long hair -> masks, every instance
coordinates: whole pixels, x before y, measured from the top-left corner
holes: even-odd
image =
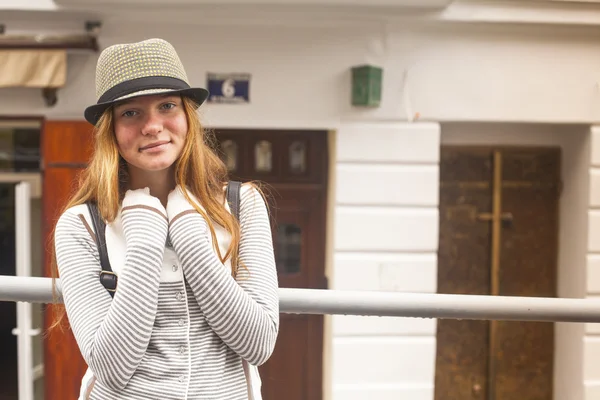
[[[175,164],[175,182],[182,187],[184,196],[207,221],[216,253],[223,263],[229,258],[231,263],[231,274],[235,278],[238,273],[240,229],[237,219],[224,208],[224,187],[228,180],[228,172],[226,166],[210,146],[210,138],[203,128],[196,112],[196,104],[190,99],[182,95],[183,105],[187,120],[188,130],[181,153]],[[126,163],[119,153],[114,130],[112,108],[108,108],[103,114],[94,128],[94,151],[88,166],[81,173],[76,191],[64,207],[63,212],[72,207],[94,200],[103,219],[110,223],[116,218],[127,187],[128,176]],[[214,222],[224,228],[231,236],[231,242],[225,254],[221,254],[215,231]],[[56,280],[58,276],[55,248],[50,245],[53,295],[56,303],[58,303],[58,293],[56,289]],[[50,330],[60,325],[66,312],[62,304],[54,304],[55,322],[51,325]],[[194,195],[200,205],[191,200],[190,194]]]

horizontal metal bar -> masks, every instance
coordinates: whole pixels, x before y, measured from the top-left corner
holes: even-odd
[[[52,282],[51,278],[30,277],[20,277],[0,275],[0,301],[21,301],[35,303],[53,303],[52,288]],[[57,280],[57,286],[60,291],[60,280]]]
[[[588,299],[469,295],[434,294],[428,293],[409,293],[366,291],[317,290],[302,289],[280,289],[280,301],[282,312],[289,313],[408,317],[422,318],[487,320],[577,322],[600,322],[600,301]]]
[[[316,314],[405,317],[451,319],[564,322],[600,322],[600,300],[594,299],[523,297],[507,296],[460,295],[366,291],[353,291],[281,288],[279,292],[280,300],[280,312],[290,314]],[[41,303],[52,303],[51,278],[25,278],[10,276],[0,276],[0,301],[23,301]],[[60,279],[56,284],[60,291]]]

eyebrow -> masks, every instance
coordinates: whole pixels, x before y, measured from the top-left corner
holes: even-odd
[[[137,99],[135,97],[130,99],[125,99],[117,103],[112,107],[117,108],[124,106],[133,102]],[[175,97],[181,97],[177,95],[179,94],[168,93],[164,93],[166,94],[157,94],[157,96],[159,96],[164,99],[164,98]]]

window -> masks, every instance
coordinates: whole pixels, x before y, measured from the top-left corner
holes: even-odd
[[[290,224],[282,223],[278,225],[276,244],[276,262],[279,272],[285,274],[292,274],[300,272],[301,262],[302,234],[301,228],[295,224]]]
[[[272,146],[270,141],[262,140],[257,142],[255,146],[255,170],[258,172],[271,172],[272,168]]]
[[[224,140],[221,144],[223,155],[223,160],[226,166],[229,171],[234,171],[237,169],[238,147],[236,143],[232,140]]]
[[[40,171],[40,162],[41,158],[40,151],[40,124],[36,121],[0,121],[0,171],[17,172]]]
[[[306,147],[304,142],[296,141],[290,145],[289,150],[289,161],[290,171],[295,174],[303,174],[306,170]]]

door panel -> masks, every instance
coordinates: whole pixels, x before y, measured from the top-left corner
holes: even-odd
[[[76,185],[78,176],[91,154],[92,144],[92,128],[87,122],[69,121],[49,121],[44,126],[42,151],[44,162],[43,185],[42,193],[43,215],[44,249],[53,245],[53,232],[56,221],[74,189]],[[44,327],[45,331],[44,354],[45,393],[47,398],[76,399],[79,394],[81,379],[87,368],[65,317],[65,331],[57,328],[47,332],[54,320],[54,313],[57,307],[50,304],[46,306]],[[44,272],[47,277],[51,276],[50,259],[45,251],[44,264]]]
[[[323,242],[319,242],[318,228],[321,221],[320,205],[322,200],[319,192],[273,186],[275,195],[271,198],[270,207],[273,224],[273,239],[277,264],[279,288],[313,288],[311,270],[323,270],[324,257],[322,252]],[[280,331],[275,350],[271,358],[261,369],[261,376],[263,380],[263,394],[265,400],[287,399],[292,400],[319,399],[322,395],[321,390],[322,370],[321,366],[322,348],[322,316],[280,314]]]
[[[500,225],[499,268],[497,274],[498,294],[509,296],[537,296],[552,297],[556,295],[556,270],[558,239],[558,190],[560,178],[560,151],[556,149],[499,149],[498,164],[494,160],[494,148],[443,148],[441,153],[440,188],[440,241],[438,265],[438,287],[440,293],[492,294],[492,227],[494,168],[500,166],[501,174],[499,204],[504,220]],[[482,399],[505,400],[517,398],[544,400],[552,400],[554,334],[552,323],[523,322],[438,320],[435,399]]]
[[[81,355],[77,344],[65,316],[64,325],[65,329],[56,328],[49,332],[45,338],[44,366],[45,376],[45,392],[51,398],[55,396],[62,398],[77,398],[82,378],[87,366]],[[72,191],[73,185],[77,178],[80,170],[73,168],[50,168],[45,171],[44,182],[44,212],[47,231],[47,242],[49,246],[53,244],[52,233],[55,222]],[[48,303],[45,314],[45,331],[53,324],[55,312],[61,307]],[[46,276],[51,277],[49,258],[45,264]],[[55,197],[49,194],[56,193]]]
[[[308,316],[281,315],[279,337],[273,354],[267,363],[260,367],[260,374],[263,385],[263,399],[279,399],[300,400],[309,399],[306,375],[308,370],[306,349],[308,345],[306,328]]]
[[[560,173],[560,153],[557,149],[541,150],[528,150],[522,149],[503,153],[502,209],[512,212],[513,223],[507,222],[502,232],[502,245],[499,294],[507,296],[531,296],[556,297],[558,233],[558,184]],[[552,399],[553,373],[554,324],[549,322],[515,322],[497,321],[498,342],[494,354],[496,369],[496,400],[514,399],[517,392],[521,398],[536,400]]]
[[[490,289],[490,263],[489,240],[491,232],[489,224],[479,222],[477,214],[491,210],[490,183],[492,172],[492,166],[488,152],[465,153],[453,152],[442,152],[440,174],[440,229],[438,277],[438,292],[452,294],[488,294]],[[437,348],[435,386],[435,398],[441,400],[484,400],[487,389],[487,361],[489,321],[484,321],[440,319],[437,323]]]
[[[235,130],[220,130],[216,132],[215,147],[228,165],[231,179],[246,181],[255,180],[261,181],[269,203],[280,288],[327,288],[324,270],[325,256],[325,226],[328,158],[327,153],[327,133],[316,131]],[[268,362],[260,368],[263,385],[263,400],[295,399],[316,400],[322,399],[323,317],[314,315],[298,315],[280,314],[280,331],[274,353]]]
[[[86,164],[92,154],[93,148],[92,126],[85,121],[47,121],[44,126],[43,138],[42,142],[43,150],[44,169],[63,164],[69,167],[76,167],[80,168]]]

